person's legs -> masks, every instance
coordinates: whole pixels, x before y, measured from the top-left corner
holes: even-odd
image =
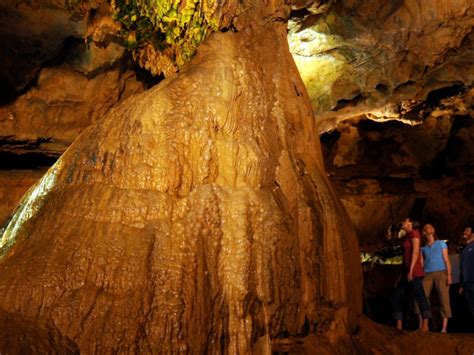
[[[403,311],[403,306],[407,300],[407,287],[408,285],[406,281],[400,281],[396,287],[390,299],[392,307],[393,313],[393,317],[396,321],[396,325],[397,329],[402,329]]]
[[[422,278],[420,277],[414,277],[412,284],[412,290],[416,301],[419,307],[421,314],[423,320],[421,329],[428,332],[428,319],[432,318],[430,306],[426,297],[423,287]]]
[[[448,319],[452,317],[449,294],[449,286],[446,285],[447,280],[447,276],[445,271],[434,272],[434,281],[437,291],[440,303],[440,309],[441,315],[443,319],[442,328],[441,332],[446,333],[448,323]]]
[[[425,294],[427,300],[429,305],[429,297],[431,293],[433,286],[433,280],[432,273],[427,273],[423,279],[422,280],[423,287]],[[414,307],[415,312],[417,315],[419,327],[421,330],[422,326],[422,318],[420,310],[418,304],[419,303],[415,301]]]
[[[474,283],[468,283],[464,285],[464,295],[468,305],[469,310],[473,318],[474,316]]]
[[[449,328],[448,326],[450,332],[457,332],[461,331],[461,321],[464,315],[462,310],[464,302],[463,296],[459,295],[459,290],[461,286],[459,282],[451,285],[449,289],[450,297],[450,302],[452,313],[452,317],[449,323]]]
[[[447,332],[448,320],[450,318],[444,317],[443,316],[442,326],[441,333],[445,333]]]

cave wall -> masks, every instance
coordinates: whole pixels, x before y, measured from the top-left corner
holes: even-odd
[[[474,211],[473,191],[474,187],[474,154],[473,145],[474,123],[471,110],[468,115],[449,117],[432,117],[417,125],[413,126],[397,122],[380,122],[365,120],[341,124],[335,131],[321,135],[328,173],[340,197],[357,229],[360,242],[363,248],[369,249],[379,247],[384,241],[388,226],[392,223],[397,223],[408,215],[425,223],[434,223],[440,237],[458,241],[465,227],[473,223]]]
[[[328,132],[345,132],[338,143],[337,154],[329,159],[338,167],[336,175],[347,180],[350,173],[341,173],[354,167],[360,154],[374,155],[379,149],[376,140],[363,145],[364,152],[357,152],[357,129],[352,125],[359,120],[369,119],[381,122],[392,120],[417,125],[426,121],[424,130],[410,138],[412,142],[424,141],[434,135],[439,138],[431,144],[422,143],[417,151],[417,143],[387,141],[387,152],[405,145],[396,155],[395,166],[389,156],[377,162],[378,170],[365,168],[363,163],[352,175],[353,182],[373,176],[406,176],[396,184],[409,185],[406,173],[422,169],[426,176],[429,163],[445,144],[454,116],[471,116],[472,107],[473,10],[468,1],[458,0],[454,4],[433,0],[428,3],[412,0],[392,2],[372,1],[293,1],[290,15],[289,34],[290,47],[309,93],[320,134]],[[110,20],[110,7],[103,1],[83,1],[80,6],[73,6],[67,1],[28,1],[12,0],[1,4],[0,34],[5,50],[0,54],[3,100],[0,106],[0,151],[16,154],[37,153],[57,158],[85,128],[100,118],[121,101],[159,81],[136,71],[118,36],[119,25]],[[363,216],[369,205],[384,216],[384,221],[396,211],[402,210],[397,217],[409,210],[418,194],[388,195],[381,190],[384,197],[392,202],[377,209],[377,194],[365,195],[365,209],[361,208],[361,202],[347,202],[355,221]],[[470,149],[460,149],[457,154],[464,154],[465,158],[454,159],[462,171],[464,162],[469,160]],[[470,132],[461,127],[462,140],[468,141]],[[365,189],[377,189],[378,181],[368,182]],[[338,189],[347,201],[348,187]]]
[[[358,296],[347,301],[346,292],[358,294],[357,276],[347,278],[357,268],[356,247],[352,248],[352,258],[341,270],[341,251],[340,238],[351,240],[351,226],[345,223],[345,212],[336,201],[340,197],[356,228],[362,246],[368,249],[378,246],[385,234],[387,225],[410,214],[439,227],[440,235],[453,235],[472,219],[473,202],[472,151],[472,6],[466,1],[456,1],[454,5],[441,1],[407,1],[388,2],[381,1],[293,1],[293,22],[290,26],[290,46],[308,89],[325,156],[325,163],[337,195],[326,184],[321,163],[315,173],[313,163],[319,161],[317,144],[308,150],[303,143],[296,144],[301,159],[294,159],[298,177],[309,175],[299,193],[314,194],[311,185],[318,184],[320,204],[310,202],[307,211],[292,199],[294,182],[284,153],[280,161],[279,184],[292,207],[285,225],[297,214],[304,216],[297,222],[306,227],[318,219],[315,235],[326,236],[318,241],[324,247],[316,259],[327,260],[319,271],[324,274],[315,290],[308,286],[303,303],[310,304],[308,294],[322,294],[317,307],[309,307],[311,331],[333,335],[333,340],[355,324],[354,318],[360,308]],[[89,124],[99,128],[104,117],[120,117],[133,113],[123,109],[123,102],[147,88],[123,47],[113,37],[117,25],[107,19],[108,11],[101,2],[84,2],[78,10],[67,2],[9,1],[2,3],[0,34],[7,51],[0,53],[2,92],[0,111],[0,154],[14,154],[18,159],[33,152],[47,158],[57,158]],[[42,243],[44,248],[55,252],[48,260],[65,268],[74,265],[76,277],[54,272],[51,280],[28,278],[37,288],[23,288],[21,281],[11,280],[10,286],[24,293],[19,299],[3,299],[3,305],[30,315],[37,309],[41,322],[13,318],[14,328],[29,334],[32,343],[69,352],[78,348],[62,335],[72,336],[84,350],[92,338],[105,349],[111,346],[96,339],[90,329],[102,329],[114,339],[127,336],[101,322],[100,309],[134,282],[143,286],[147,282],[124,275],[129,271],[147,273],[161,262],[149,242],[152,226],[142,234],[130,230],[142,226],[143,220],[134,220],[131,225],[120,226],[120,209],[132,214],[145,208],[129,194],[126,200],[115,201],[122,208],[104,213],[94,197],[99,193],[88,185],[103,184],[106,174],[118,168],[106,153],[82,137],[82,148],[89,153],[73,159],[71,152],[42,180],[51,188],[49,177],[63,186],[49,197],[49,190],[41,192],[40,200],[51,198],[57,206],[68,201],[71,206],[80,201],[83,210],[70,213],[87,223],[110,222],[113,235],[140,235],[138,244],[151,251],[148,265],[127,264],[125,256],[141,257],[142,251],[114,237],[111,241],[99,237],[99,252],[94,251],[91,234],[85,244],[86,253],[70,254],[69,264],[59,256],[66,246],[60,239]],[[236,311],[232,326],[240,334],[248,334],[249,314],[258,330],[249,337],[254,341],[264,332],[262,324],[284,325],[281,335],[287,334],[287,325],[306,331],[307,321],[294,320],[271,309],[275,317],[270,321],[250,295],[233,309],[220,309],[221,315]],[[32,171],[4,165],[0,175],[4,219],[25,189],[41,175],[41,169]],[[57,296],[52,289],[46,290],[51,299],[40,301],[40,283],[67,285],[67,299],[77,306],[79,315],[70,313],[61,303],[50,302]],[[335,345],[310,335],[306,341],[309,349],[332,352]],[[394,336],[387,338],[384,330],[377,336],[385,344],[378,349],[403,348],[404,341]],[[367,335],[373,331],[363,322],[363,331],[357,333],[359,349],[374,350]],[[130,168],[126,174],[106,181],[119,190],[135,174]],[[79,184],[86,191],[74,200],[64,197],[69,184]],[[138,323],[154,322],[164,314],[153,314],[154,300],[146,304],[150,313],[142,316]],[[249,342],[231,333],[231,349],[250,349]],[[169,84],[178,96],[196,85],[184,79],[182,84]],[[77,164],[84,164],[76,175],[61,173],[63,164]],[[157,339],[158,333],[142,335],[138,330],[139,346],[152,348],[147,339]],[[105,256],[96,262],[90,261],[104,250],[118,257],[111,265],[107,265]],[[136,119],[136,125],[124,126],[124,135],[141,129],[142,120]],[[151,145],[137,140],[136,145],[142,159]],[[293,80],[293,87],[283,90],[305,96],[299,82]],[[45,256],[20,249],[19,253],[40,261]],[[262,218],[252,199],[249,218]],[[192,345],[193,349],[206,348],[200,333]],[[286,201],[277,192],[276,204],[269,209],[282,208]],[[268,348],[268,340],[263,337],[257,340],[256,349]],[[176,180],[173,184],[181,186],[180,170],[170,168]],[[48,221],[58,232],[65,227],[52,217]],[[299,132],[301,122],[290,120],[290,131]],[[240,164],[235,176],[226,175],[222,181],[239,180]],[[103,212],[98,218],[86,213],[91,207]],[[311,141],[315,136],[295,135],[294,140]],[[205,302],[196,312],[206,313],[212,306]],[[120,298],[115,304],[133,309],[130,303]],[[206,206],[206,201],[191,198],[190,204]],[[338,342],[341,353],[354,345]],[[184,335],[178,333],[176,342],[168,346],[174,350]],[[280,107],[267,116],[281,118]],[[85,278],[84,265],[91,265],[92,271]],[[120,267],[126,269],[120,277],[112,278]],[[119,312],[112,315],[117,319],[131,318]],[[174,327],[163,322],[162,334]],[[311,253],[309,243],[303,247],[302,254]],[[86,228],[74,223],[75,228],[87,234]],[[148,113],[145,103],[134,106]],[[107,124],[111,132],[116,128],[109,118]],[[175,208],[184,212],[188,201]],[[289,106],[301,114],[301,105]],[[115,192],[103,193],[112,201]],[[50,338],[50,344],[43,342],[46,332]],[[246,312],[245,325],[241,321],[241,313]],[[249,88],[254,84],[253,78],[245,83]],[[181,332],[196,332],[192,326]],[[288,297],[277,292],[279,301]],[[249,149],[244,158],[253,159]],[[131,349],[136,345],[123,345],[123,349]],[[315,209],[322,219],[311,215]],[[146,211],[153,220],[155,211]],[[161,244],[162,251],[173,247]],[[56,321],[63,334],[57,334]],[[78,320],[85,313],[93,316]],[[220,93],[210,92],[204,99]],[[146,200],[152,192],[139,197]],[[242,65],[241,61],[226,74]],[[257,293],[269,295],[257,287]],[[51,215],[61,218],[61,211]],[[185,220],[190,226],[195,219]],[[204,244],[210,251],[215,246]],[[141,297],[150,290],[148,285]]]
[[[143,91],[145,86],[139,79],[124,48],[110,34],[116,26],[110,18],[109,5],[104,1],[86,1],[75,4],[69,1],[29,1],[13,0],[0,3],[0,38],[3,49],[0,54],[0,151],[21,154],[32,152],[57,157],[69,146],[82,130],[103,116],[115,105],[132,95]]]
[[[474,10],[469,0],[446,1],[442,0],[368,1],[339,1],[321,13],[319,9],[306,9],[295,11],[289,25],[290,48],[307,87],[317,117],[319,132],[331,131],[341,121],[360,116],[383,120],[395,119],[411,121],[427,115],[426,111],[420,114],[430,92],[455,85],[473,87],[473,40]]]
[[[12,214],[18,204],[29,188],[37,182],[46,171],[46,169],[40,170],[0,170],[0,226],[3,226],[4,224]]]
[[[54,327],[84,352],[137,351],[188,352],[271,353],[271,340],[285,334],[315,333],[335,344],[355,331],[361,308],[361,276],[356,236],[347,216],[326,178],[313,113],[302,82],[287,47],[284,2],[271,3],[274,7],[248,1],[254,11],[242,11],[234,24],[237,30],[214,34],[200,48],[196,57],[177,75],[166,79],[145,93],[130,97],[109,110],[102,119],[87,127],[20,204],[2,238],[0,302],[3,309]]]

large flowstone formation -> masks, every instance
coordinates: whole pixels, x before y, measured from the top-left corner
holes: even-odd
[[[341,339],[354,330],[361,303],[361,277],[357,242],[353,228],[326,178],[311,106],[287,46],[284,5],[273,4],[251,5],[251,11],[245,11],[235,20],[236,32],[214,33],[199,49],[196,57],[175,76],[167,79],[146,93],[128,99],[83,133],[22,201],[1,239],[2,255],[0,262],[0,308],[9,314],[32,321],[42,327],[71,340],[83,353],[133,352],[246,353],[271,351],[272,340],[279,336],[320,334],[330,341]]]

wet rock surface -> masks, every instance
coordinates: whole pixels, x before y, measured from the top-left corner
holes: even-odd
[[[5,224],[15,209],[17,205],[30,187],[36,183],[46,171],[46,169],[36,170],[12,170],[0,170],[0,227]]]
[[[239,33],[219,35],[202,48],[194,64],[147,93],[125,100],[147,88],[112,35],[118,31],[101,2],[85,2],[77,9],[68,8],[68,3],[10,1],[1,5],[0,34],[8,50],[0,55],[2,86],[0,117],[0,156],[38,154],[41,160],[55,159],[85,130],[82,136],[22,203],[10,228],[7,257],[0,262],[3,278],[0,289],[2,309],[10,310],[0,322],[14,325],[5,331],[11,341],[0,341],[0,348],[27,351],[90,352],[99,350],[146,351],[265,351],[390,353],[413,350],[408,344],[419,343],[421,348],[471,354],[470,338],[401,333],[355,318],[360,312],[361,291],[357,249],[351,225],[327,181],[316,136],[320,133],[327,171],[354,224],[363,249],[376,249],[384,239],[388,221],[397,221],[409,214],[437,225],[440,235],[451,236],[473,218],[472,46],[472,6],[462,0],[453,5],[433,0],[428,5],[419,1],[342,1],[293,1],[291,30],[299,40],[289,44],[292,53],[328,67],[308,65],[303,74],[313,107],[305,103],[306,95],[285,49],[285,28],[266,28],[263,33],[244,34],[247,21],[233,23]],[[41,174],[37,171],[17,171],[2,159],[0,177],[4,217],[22,192]],[[287,15],[271,2],[266,15],[281,23]],[[278,71],[277,57],[289,71]],[[315,110],[317,126],[310,119]],[[31,13],[44,15],[31,20]]]
[[[286,45],[286,26],[283,22],[260,20],[269,16],[279,18],[284,12],[254,4],[255,10],[239,17],[239,26],[253,30],[215,34],[200,48],[194,61],[177,76],[167,79],[143,94],[129,98],[83,132],[22,202],[5,231],[2,241],[0,307],[56,327],[62,335],[74,340],[81,352],[135,351],[260,353],[270,351],[272,340],[280,334],[317,333],[334,343],[355,327],[361,306],[361,278],[357,241],[347,215],[334,194],[325,175],[311,108]]]

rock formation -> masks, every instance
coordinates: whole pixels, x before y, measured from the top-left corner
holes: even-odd
[[[474,8],[469,0],[444,1],[440,0],[409,0],[403,1],[351,0],[338,2],[322,13],[306,7],[295,13],[289,24],[289,34],[290,48],[307,87],[318,122],[319,132],[331,131],[340,121],[361,116],[382,120],[396,119],[408,121],[426,116],[429,111],[421,112],[430,92],[444,88],[473,87],[473,44]]]
[[[464,226],[473,223],[472,181],[473,161],[472,141],[474,50],[473,43],[474,8],[470,2],[463,0],[448,2],[436,0],[422,1],[338,1],[328,6],[311,6],[303,0],[292,14],[289,25],[290,48],[308,91],[316,117],[318,130],[322,137],[328,172],[357,230],[359,241],[364,249],[372,249],[384,242],[387,226],[412,213],[414,217],[435,223],[441,236],[454,239]]]
[[[272,340],[281,335],[319,334],[332,343],[348,336],[355,328],[361,305],[361,278],[358,249],[355,234],[325,175],[315,123],[307,95],[287,47],[285,7],[282,2],[256,3],[245,2],[233,21],[234,31],[213,34],[199,49],[196,57],[175,76],[165,80],[146,93],[129,98],[83,132],[23,200],[3,234],[0,289],[0,307],[58,332],[75,343],[82,352],[227,352],[231,353],[270,352]]]
[[[388,223],[413,213],[436,224],[443,236],[472,220],[473,138],[472,109],[473,7],[468,0],[332,1],[294,0],[286,7],[282,1],[201,1],[208,8],[185,24],[197,3],[168,0],[154,4],[167,13],[166,27],[153,15],[148,22],[133,23],[142,12],[112,13],[128,2],[117,0],[111,8],[104,1],[10,1],[1,4],[0,36],[7,50],[0,54],[0,154],[2,210],[4,220],[20,196],[43,171],[43,166],[28,166],[29,156],[49,163],[69,147],[62,157],[24,197],[15,213],[9,216],[0,241],[0,328],[7,337],[0,340],[0,348],[16,352],[196,352],[260,353],[273,351],[381,353],[407,351],[407,343],[421,347],[470,354],[470,339],[401,334],[360,319],[362,291],[358,248],[353,230],[339,197],[350,215],[364,250],[379,246]],[[162,72],[169,77],[148,91],[124,47],[131,48],[138,63],[155,74]],[[139,37],[144,25],[160,29],[160,35]],[[287,24],[289,46],[307,90],[288,51]],[[185,65],[197,48],[197,56]],[[336,190],[329,185],[326,171]]]
[[[45,169],[38,170],[0,170],[0,199],[2,203],[0,206],[0,220],[3,226],[3,222],[7,220],[14,210],[16,206],[29,188],[37,182],[46,171]]]
[[[370,120],[348,121],[339,125],[333,132],[322,135],[323,147],[327,170],[335,187],[355,225],[363,249],[371,249],[384,243],[387,227],[391,223],[396,223],[409,215],[426,223],[431,222],[436,226],[439,236],[457,242],[466,225],[470,225],[474,218],[474,202],[473,198],[474,180],[474,153],[472,141],[474,134],[474,115],[471,108],[458,115],[454,114],[446,116],[431,115],[413,126],[394,121],[383,123]],[[472,106],[472,99],[467,95],[461,95],[468,108]],[[452,99],[445,99],[446,108]]]

